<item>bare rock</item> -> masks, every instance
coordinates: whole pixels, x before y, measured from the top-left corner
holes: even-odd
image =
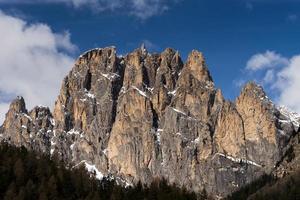
[[[189,55],[187,60],[184,64],[178,52],[169,47],[161,53],[149,53],[143,46],[124,56],[118,56],[114,47],[90,50],[78,58],[73,68],[63,81],[59,96],[56,101],[53,116],[48,108],[36,107],[30,111],[26,110],[24,99],[20,97],[12,102],[4,123],[0,129],[0,139],[7,141],[14,145],[43,152],[52,156],[57,156],[71,165],[76,166],[83,162],[93,164],[105,176],[113,177],[122,185],[134,184],[140,181],[148,185],[155,178],[165,178],[170,182],[197,192],[204,190],[218,198],[224,197],[265,174],[283,175],[294,170],[291,163],[298,163],[298,156],[289,157],[290,152],[298,152],[299,120],[296,115],[276,106],[270,101],[261,87],[252,82],[246,84],[235,103],[225,100],[220,89],[216,89],[202,53],[194,50]]]
[[[5,141],[13,145],[18,146],[23,146],[27,148],[32,150],[37,151],[48,154],[50,150],[50,139],[53,134],[53,124],[54,122],[49,108],[39,106],[35,108],[29,112],[27,111],[23,97],[17,97],[11,104],[3,125],[0,130],[1,135],[0,139]]]

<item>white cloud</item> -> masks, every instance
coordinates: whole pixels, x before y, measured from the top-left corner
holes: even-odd
[[[120,11],[137,17],[143,20],[153,16],[158,15],[164,12],[169,9],[169,6],[182,0],[26,0],[28,1],[20,0],[0,0],[0,3],[12,4],[45,3],[62,3],[67,4],[79,9],[84,8],[89,8],[96,12],[109,11],[113,11],[118,12]]]
[[[15,96],[20,95],[25,97],[28,109],[40,104],[52,107],[58,94],[62,79],[70,69],[74,61],[69,54],[77,48],[70,40],[70,35],[68,32],[62,33],[54,33],[48,25],[39,23],[33,24],[29,24],[23,20],[16,17],[10,16],[0,11],[0,42],[1,46],[0,51],[0,95],[4,95]],[[8,108],[8,99],[0,98],[0,118],[1,123]]]
[[[114,11],[116,9],[121,7],[122,5],[122,0],[60,0],[62,4],[63,3],[68,3],[72,5],[76,8],[88,7],[98,12],[108,10]],[[49,3],[53,2],[53,0],[48,0],[48,4]]]
[[[142,19],[145,19],[155,15],[160,14],[169,9],[165,1],[161,0],[131,0],[132,5],[132,9],[131,14],[132,14]]]
[[[274,70],[268,70],[265,75],[263,79],[264,83],[268,84],[273,82],[275,77]]]
[[[151,51],[155,51],[159,49],[159,48],[160,47],[151,41],[146,39],[141,42],[145,45],[145,46],[147,50]]]
[[[5,114],[7,111],[9,107],[9,103],[0,103],[0,125],[1,123],[0,127],[1,126],[3,121],[4,121],[5,115]]]
[[[254,71],[254,78],[264,85],[265,88],[274,94],[274,98],[277,104],[284,105],[297,112],[300,113],[300,55],[293,56],[292,58],[286,58],[279,54],[277,54],[272,51],[267,51],[266,53],[258,54],[251,57],[247,64],[246,69]]]
[[[113,8],[116,3],[119,5],[123,1],[119,0],[0,0],[0,3],[5,4],[49,4],[53,3],[57,4],[58,3],[62,3],[74,6],[74,7],[78,8],[82,6],[88,6],[92,8],[99,9],[100,9],[99,5],[100,6],[101,5],[101,10],[104,9]]]
[[[289,65],[278,72],[277,76],[277,80],[275,83],[275,87],[280,91],[279,102],[281,104],[286,105],[292,109],[293,109],[299,113],[300,113],[300,55],[297,55],[290,59],[290,61]]]
[[[273,51],[266,51],[265,53],[261,54],[256,54],[251,57],[247,63],[246,69],[248,70],[255,71],[267,68],[271,68],[276,67],[282,65],[284,65],[288,63],[288,60],[280,55]]]

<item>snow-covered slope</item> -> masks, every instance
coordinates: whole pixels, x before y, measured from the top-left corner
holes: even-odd
[[[294,124],[296,130],[298,130],[300,125],[300,115],[297,113],[292,111],[288,108],[285,106],[280,106],[277,108],[280,113],[284,116],[285,116],[287,124],[288,123],[293,123],[293,126]]]

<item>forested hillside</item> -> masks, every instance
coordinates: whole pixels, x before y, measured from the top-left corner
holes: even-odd
[[[179,199],[181,200],[196,199],[195,193],[188,193],[185,189],[181,189],[175,186],[170,186],[164,180],[160,181],[158,180],[154,182],[148,187],[139,184],[135,187],[124,188],[120,186],[116,185],[114,181],[104,180],[100,182],[97,180],[82,167],[74,169],[67,169],[64,164],[53,159],[51,160],[46,156],[38,154],[34,152],[29,152],[24,148],[17,148],[3,143],[0,147],[0,199],[9,200],[32,200],[37,199],[41,200],[54,199],[87,199],[96,200],[109,199],[113,200],[126,199],[159,199],[163,200],[172,199],[172,200]]]
[[[227,200],[239,200],[243,199],[254,200],[296,200],[300,199],[300,169],[298,171],[292,174],[281,179],[277,179],[271,176],[267,175],[262,176],[261,178],[254,182],[242,188],[228,197]]]
[[[134,187],[125,188],[118,185],[112,180],[103,179],[102,181],[97,180],[93,175],[87,172],[83,166],[71,169],[67,169],[63,163],[55,159],[50,159],[46,155],[41,155],[35,152],[29,152],[24,147],[19,148],[3,143],[0,146],[0,199],[9,200],[32,200],[37,199],[41,200],[54,199],[62,199],[107,200],[135,199],[148,200],[166,200],[170,199],[175,200],[190,200],[197,199],[197,194],[188,192],[174,185],[170,186],[165,180],[156,180],[148,187],[144,185],[140,184]],[[228,199],[254,199],[272,199],[289,200],[300,199],[300,171],[281,179],[277,180],[270,176],[265,176],[253,183],[232,194]],[[205,190],[202,194],[198,194],[198,199],[208,199]]]

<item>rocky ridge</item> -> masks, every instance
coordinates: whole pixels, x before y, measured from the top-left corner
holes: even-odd
[[[168,48],[161,53],[148,53],[144,46],[124,56],[118,56],[114,47],[107,48],[90,50],[78,58],[73,68],[64,80],[52,114],[48,108],[36,106],[31,112],[26,110],[24,99],[20,96],[12,102],[4,123],[0,129],[0,139],[17,146],[23,145],[27,148],[57,156],[74,166],[83,163],[92,171],[96,171],[98,179],[104,176],[114,177],[120,183],[129,185],[138,182],[149,183],[156,178],[166,178],[169,182],[184,186],[191,190],[200,191],[204,190],[218,198],[223,197],[267,173],[288,174],[287,163],[297,162],[297,156],[287,162],[287,155],[292,147],[297,147],[298,143],[300,118],[282,108],[277,108],[267,97],[261,86],[251,82],[245,85],[235,103],[225,100],[220,90],[215,87],[202,53],[194,50],[190,53],[186,62],[182,61],[178,51]]]

